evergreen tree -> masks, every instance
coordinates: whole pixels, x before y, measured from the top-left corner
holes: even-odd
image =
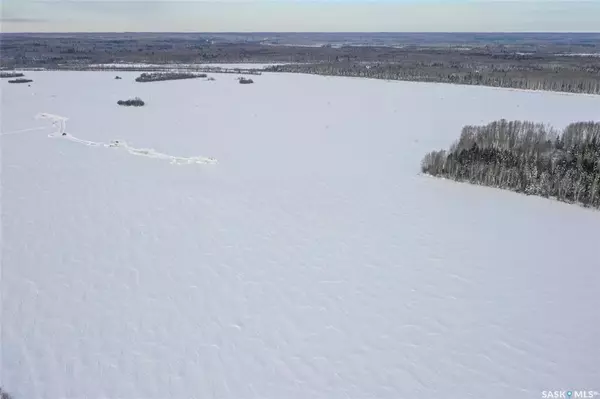
[[[472,183],[503,188],[528,194],[554,197],[562,201],[574,202],[600,209],[600,123],[588,122],[573,123],[566,127],[559,136],[552,127],[530,122],[500,120],[484,126],[465,126],[458,141],[451,146],[449,151],[434,151],[426,154],[421,163],[421,168],[424,173]]]

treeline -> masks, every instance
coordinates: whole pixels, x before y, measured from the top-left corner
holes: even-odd
[[[165,73],[142,73],[139,77],[134,80],[137,82],[150,82],[172,80],[188,79],[199,78],[206,78],[208,75],[204,74],[184,73],[178,72],[170,72]]]
[[[421,163],[422,172],[432,175],[489,186],[498,187],[528,194],[552,197],[562,201],[582,204],[589,207],[600,208],[600,123],[590,122],[579,122],[570,124],[561,132],[545,125],[531,122],[499,120],[484,126],[464,126],[459,140],[452,145],[448,151],[435,151],[426,155]]]
[[[362,77],[379,79],[447,83],[511,88],[579,93],[600,94],[600,71],[593,66],[589,66],[556,68],[549,64],[529,65],[525,66],[513,65],[478,65],[461,62],[446,62],[442,60],[436,62],[404,63],[358,63],[344,62],[309,64],[292,64],[267,67],[264,71],[275,72],[289,72],[336,76]]]

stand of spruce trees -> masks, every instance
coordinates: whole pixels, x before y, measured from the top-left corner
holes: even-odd
[[[545,125],[531,122],[499,120],[484,126],[464,126],[459,140],[453,144],[449,150],[435,151],[427,154],[422,161],[422,171],[427,174],[484,185],[507,189],[528,194],[552,197],[562,201],[576,203],[600,209],[600,123],[588,122],[579,122],[570,124],[561,132]]]

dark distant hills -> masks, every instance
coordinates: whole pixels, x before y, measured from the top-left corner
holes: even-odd
[[[24,34],[4,33],[0,35],[0,67],[5,70],[35,68],[73,70],[96,68],[100,65],[117,63],[148,64],[267,63],[295,64],[270,70],[274,72],[292,72],[402,80],[463,84],[583,93],[600,94],[600,33],[288,33],[257,32],[253,33],[32,33]]]
[[[600,33],[550,33],[539,32],[531,33],[499,32],[495,33],[483,32],[372,32],[367,33],[355,32],[257,32],[247,33],[225,32],[218,33],[158,32],[125,32],[83,33],[1,33],[0,37],[7,38],[25,37],[30,38],[53,39],[58,38],[110,40],[165,40],[204,41],[216,43],[254,43],[307,46],[312,45],[333,45],[410,46],[430,46],[467,45],[483,46],[490,45],[520,46],[525,47],[538,46],[597,47],[600,42]]]

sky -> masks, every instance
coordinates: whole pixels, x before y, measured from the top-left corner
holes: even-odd
[[[585,1],[571,0],[552,1],[542,0],[509,1],[473,0],[247,0],[0,0],[0,30],[4,32],[220,32],[457,32],[600,32],[600,0]]]

